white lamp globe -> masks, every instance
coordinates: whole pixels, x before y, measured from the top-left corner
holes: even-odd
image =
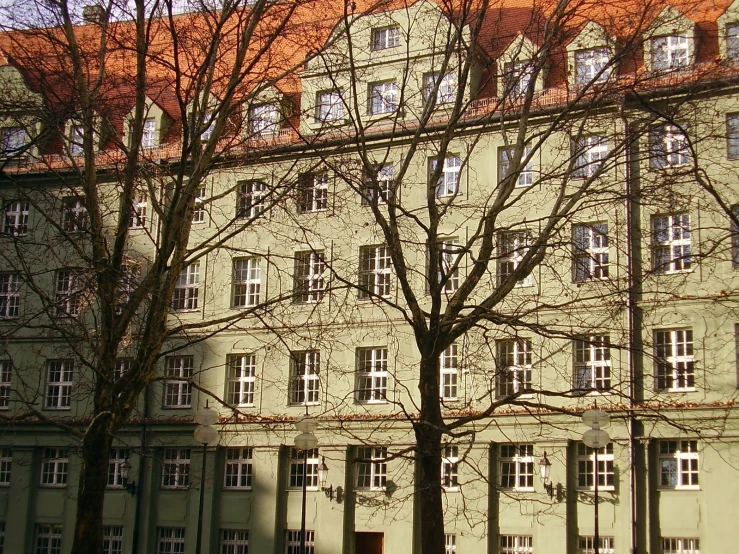
[[[314,433],[318,426],[318,421],[314,417],[307,415],[301,415],[295,422],[295,426],[298,431],[302,433]]]
[[[207,406],[197,411],[194,418],[196,423],[200,425],[205,426],[213,425],[219,421],[219,415],[217,411]]]
[[[318,440],[312,433],[304,432],[296,436],[294,440],[295,447],[299,450],[303,451],[312,449],[317,447],[318,443]]]
[[[215,428],[205,425],[199,425],[194,432],[194,436],[196,441],[201,444],[215,444],[218,440],[218,433]]]
[[[601,429],[608,426],[610,422],[610,417],[607,412],[597,409],[591,409],[593,410],[588,410],[583,413],[582,418],[584,424],[594,429]]]
[[[591,429],[583,433],[582,440],[585,445],[594,449],[601,449],[610,443],[610,437],[608,433],[600,429],[594,428],[596,429]]]

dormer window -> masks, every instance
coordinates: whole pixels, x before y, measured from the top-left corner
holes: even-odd
[[[533,65],[531,61],[524,61],[506,64],[504,81],[507,94],[513,97],[518,97],[526,93],[531,84],[533,73]]]
[[[344,108],[342,96],[339,91],[334,90],[332,91],[325,91],[317,93],[316,120],[319,122],[328,122],[340,120],[344,117]]]
[[[734,61],[739,60],[739,22],[734,22],[726,25],[726,54],[728,59]]]
[[[83,150],[83,145],[84,129],[82,125],[72,125],[70,129],[70,136],[69,134],[70,143],[69,150],[72,155],[77,155],[82,154]]]
[[[398,109],[398,97],[399,97],[397,84],[393,81],[389,82],[370,84],[370,114],[373,115],[391,113]]]
[[[400,31],[398,26],[393,26],[391,27],[381,28],[372,30],[372,51],[381,50],[396,47],[400,45]]]
[[[689,37],[685,34],[672,35],[653,38],[651,42],[651,51],[652,71],[664,71],[673,70],[686,67],[690,65],[689,44]]]
[[[250,107],[249,112],[249,130],[250,136],[262,136],[272,134],[277,130],[278,114],[277,106],[270,103]]]
[[[609,48],[594,48],[576,51],[574,60],[575,66],[575,85],[584,85],[593,82],[597,82],[606,80],[612,71],[608,64],[611,58],[611,54]]]
[[[156,120],[153,118],[147,118],[144,122],[142,135],[141,146],[144,148],[152,148],[156,147],[158,143],[156,133]]]
[[[9,156],[17,154],[25,148],[29,141],[28,135],[26,131],[23,127],[6,127],[1,130],[2,135],[0,139],[2,142],[2,156]]]
[[[204,118],[204,122],[208,124],[207,128],[202,132],[201,137],[201,142],[204,143],[210,140],[214,130],[215,126],[215,119],[212,113],[206,113]]]

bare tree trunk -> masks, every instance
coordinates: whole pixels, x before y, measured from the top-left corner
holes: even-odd
[[[439,394],[439,357],[433,355],[429,357],[423,356],[420,369],[421,377],[419,384],[422,407],[419,422],[414,426],[417,445],[416,458],[417,467],[416,492],[419,507],[421,542],[421,553],[426,554],[445,554],[444,517],[442,500],[441,461],[441,442],[443,434],[443,422]]]
[[[74,539],[72,550],[72,554],[99,554],[103,549],[102,517],[110,453],[113,436],[110,428],[112,419],[108,416],[100,415],[92,422],[87,430],[82,443],[82,464],[80,476]]]

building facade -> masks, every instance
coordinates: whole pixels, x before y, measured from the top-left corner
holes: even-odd
[[[212,166],[192,199],[191,250],[174,287],[156,378],[145,386],[130,422],[114,437],[103,512],[105,553],[194,553],[202,491],[203,553],[299,553],[303,483],[307,485],[306,544],[318,554],[419,552],[422,541],[414,449],[422,399],[419,382],[422,341],[440,323],[460,330],[438,356],[438,397],[446,426],[440,463],[446,554],[594,553],[595,452],[582,443],[582,412],[596,406],[610,413],[610,443],[597,453],[600,553],[700,554],[730,550],[735,535],[732,502],[739,492],[738,352],[739,104],[739,4],[650,6],[639,24],[625,18],[632,7],[579,6],[561,14],[555,5],[499,5],[480,16],[446,12],[441,3],[422,0],[371,8],[353,3],[329,22],[320,50],[299,52],[300,67],[258,89],[240,109],[238,131],[226,128],[219,144],[237,133],[243,140]],[[8,113],[1,130],[6,158],[1,183],[5,252],[0,258],[2,337],[0,404],[4,417],[0,446],[0,552],[52,554],[71,551],[81,462],[80,433],[91,417],[96,375],[91,352],[99,307],[88,271],[88,204],[79,180],[93,142],[104,213],[115,218],[118,208],[115,135],[125,144],[133,130],[121,116],[87,142],[74,117],[56,123],[53,139],[29,109]],[[147,112],[140,129],[143,162],[163,184],[143,187],[131,198],[127,229],[127,273],[118,284],[122,309],[139,285],[164,232],[168,163],[177,164],[182,129],[171,91],[162,86],[147,91]],[[7,91],[22,90],[29,105],[48,106],[30,71],[11,56],[1,72]],[[220,412],[218,443],[205,448],[193,439],[193,416],[207,402]],[[306,413],[318,418],[318,447],[304,456],[293,447],[296,419]],[[118,350],[113,379],[122,379],[136,361],[136,335],[146,328],[134,326]],[[200,138],[208,142],[217,120],[205,120]],[[543,456],[552,463],[548,481],[539,476]],[[330,469],[325,485],[317,477],[321,462]]]

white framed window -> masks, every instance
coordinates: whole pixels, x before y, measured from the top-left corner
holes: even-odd
[[[123,488],[126,484],[126,479],[123,478],[122,472],[122,468],[126,463],[129,457],[129,451],[125,448],[113,447],[115,448],[111,448],[108,467],[107,482],[107,488]]]
[[[4,203],[4,210],[3,233],[10,236],[26,236],[28,231],[28,223],[30,203],[27,201],[15,200]]]
[[[685,132],[675,125],[662,125],[651,129],[649,134],[650,146],[650,166],[656,169],[660,169],[683,166],[689,163],[690,159],[690,145]]]
[[[227,448],[225,455],[225,464],[224,489],[232,489],[251,490],[252,486],[253,460],[253,452],[252,448],[246,447],[238,447],[234,448]]]
[[[655,357],[655,390],[660,391],[690,391],[695,390],[695,367],[692,329],[668,329],[654,331]]]
[[[574,225],[573,230],[574,280],[578,282],[608,279],[609,275],[609,246],[608,223],[591,223],[593,224]]]
[[[157,146],[158,142],[156,120],[155,118],[146,118],[143,123],[141,146],[143,148],[153,148]]]
[[[146,193],[140,192],[135,192],[133,196],[132,204],[128,223],[128,227],[132,229],[143,228],[146,226],[148,202]]]
[[[103,526],[103,554],[123,554],[123,526]]]
[[[739,22],[732,22],[726,24],[726,52],[727,58],[734,63],[739,57]]]
[[[319,393],[320,383],[319,379],[320,357],[320,351],[310,350],[312,351],[297,351],[291,353],[291,375],[289,391],[289,400],[291,405],[317,405],[319,402]]]
[[[506,489],[530,491],[534,490],[534,471],[535,463],[533,451],[533,444],[502,444],[500,447],[500,483],[501,487]]]
[[[651,39],[650,47],[652,67],[652,71],[666,71],[679,69],[687,67],[690,63],[690,42],[687,35],[682,34],[680,35],[672,35],[657,37]]]
[[[117,357],[113,373],[113,380],[116,381],[120,380],[131,368],[133,363],[133,359],[128,357],[123,357],[118,359]]]
[[[222,554],[249,554],[249,530],[220,529],[220,548],[219,552]]]
[[[77,156],[82,154],[84,149],[84,126],[80,124],[73,124],[70,126],[69,143],[69,153],[73,156]]]
[[[388,27],[372,29],[371,34],[371,48],[373,51],[387,49],[396,47],[400,45],[400,29],[397,25]]]
[[[165,376],[169,378],[164,383],[164,397],[163,408],[190,408],[192,399],[192,386],[189,379],[192,378],[194,366],[194,356],[167,356],[165,359]]]
[[[727,158],[731,160],[735,160],[739,159],[739,114],[726,114],[726,136]]]
[[[526,95],[532,85],[534,66],[531,60],[505,64],[504,71],[504,78],[505,96],[515,101]]]
[[[458,194],[459,190],[460,182],[461,160],[459,156],[449,155],[444,158],[442,168],[435,187],[437,198],[441,198],[452,197]],[[437,170],[438,166],[442,161],[438,159],[432,159],[430,165],[430,171],[433,175]]]
[[[600,170],[604,161],[608,155],[608,146],[607,137],[601,136],[588,136],[579,138],[575,145],[575,160],[574,177],[581,178],[589,178],[597,174]]]
[[[611,387],[611,370],[610,339],[608,335],[593,335],[573,340],[575,379],[575,388],[580,391],[608,391]]]
[[[525,535],[499,535],[499,541],[500,547],[499,554],[534,554],[533,543],[533,537]]]
[[[299,176],[299,194],[298,209],[299,213],[312,213],[326,210],[328,207],[328,197],[329,175],[325,172],[317,173],[304,173]]]
[[[203,144],[210,140],[215,128],[217,116],[209,112],[204,114],[203,120],[203,124],[206,125],[200,136],[201,144]]]
[[[20,310],[20,294],[21,280],[19,274],[10,272],[0,272],[0,319],[9,319],[18,317]]]
[[[393,193],[395,188],[394,169],[394,165],[384,165],[374,169],[372,172],[377,171],[373,176],[370,171],[366,171],[364,177],[361,198],[361,202],[363,206],[368,206],[374,203],[381,204],[386,203],[393,198]]]
[[[357,373],[356,398],[357,402],[362,404],[383,403],[387,403],[387,386],[388,372],[387,374],[388,353],[387,348],[374,348],[361,348],[357,349]]]
[[[236,308],[249,307],[258,305],[260,301],[261,279],[261,258],[251,257],[253,258],[238,258],[233,260],[233,287],[232,306]]]
[[[575,85],[584,85],[593,82],[598,82],[607,80],[612,71],[612,67],[607,66],[611,58],[611,53],[608,48],[603,47],[599,48],[585,49],[576,51],[574,56],[575,68]]]
[[[381,297],[389,296],[391,291],[392,263],[390,255],[390,249],[386,246],[366,246],[360,248],[360,253],[359,284],[360,289],[358,295],[360,299],[368,299],[380,296]]]
[[[76,196],[74,197],[65,197],[62,201],[62,211],[63,215],[62,226],[63,231],[72,233],[85,231],[88,226],[88,215],[86,207],[85,199],[81,197]]]
[[[46,391],[44,408],[48,410],[67,410],[71,409],[71,395],[73,386],[74,366],[73,360],[69,359],[56,359],[47,361],[47,374]]]
[[[162,473],[161,488],[166,489],[185,489],[189,487],[190,465],[190,449],[186,448],[165,448],[163,452],[162,463]]]
[[[439,364],[440,366],[440,396],[443,401],[456,401],[458,398],[458,347],[455,342],[446,348],[440,356]]]
[[[580,442],[577,446],[578,480],[578,488],[589,490],[594,490],[594,471],[595,449],[591,448]],[[598,449],[598,486],[599,490],[614,490],[615,486],[613,443],[609,443],[605,447]]]
[[[301,550],[301,530],[287,530],[286,533],[285,554],[315,554],[315,531],[311,530],[305,530],[305,542],[304,540],[305,549]]]
[[[453,293],[459,288],[459,266],[458,261],[462,254],[462,250],[456,238],[448,238],[439,242],[437,249],[439,258],[436,264],[436,282],[440,284],[443,283],[443,292],[448,293]],[[434,278],[433,274],[428,276],[430,280]],[[430,254],[429,257],[429,267],[430,265]]]
[[[172,306],[172,311],[179,311],[194,310],[198,308],[198,301],[200,288],[199,279],[200,262],[194,262],[183,268],[179,275],[175,284],[175,288],[173,293]]]
[[[457,90],[456,81],[456,77],[454,73],[449,72],[442,75],[441,73],[433,73],[425,75],[423,86],[424,98],[427,102],[430,98],[438,81],[438,87],[435,98],[436,105],[446,104],[454,102]]]
[[[699,454],[697,440],[659,440],[659,457],[660,487],[679,489],[699,489]]]
[[[373,83],[369,85],[369,114],[374,115],[392,113],[398,110],[399,90],[396,82],[392,81],[391,82]]]
[[[5,552],[5,522],[0,522],[0,554],[4,554]]]
[[[66,487],[68,471],[68,457],[67,450],[63,448],[44,448],[42,454],[41,485],[48,487]]]
[[[735,222],[739,220],[739,205],[733,205],[731,208],[731,212],[734,218],[730,220],[731,243],[732,251],[732,263],[735,268],[739,267],[739,225]]]
[[[156,554],[185,554],[185,527],[157,527],[157,550]]]
[[[12,361],[8,359],[0,360],[0,410],[4,410],[8,409],[10,405],[11,387],[11,381],[13,369]]]
[[[206,189],[203,187],[201,187],[196,190],[195,195],[193,217],[193,224],[205,223],[206,210],[205,209],[204,201],[206,194]]]
[[[29,137],[25,128],[21,127],[3,127],[0,131],[0,146],[3,156],[12,156],[22,152],[29,143]]]
[[[117,287],[117,300],[116,313],[121,314],[128,303],[129,303],[131,296],[139,285],[141,273],[141,267],[136,265],[123,265],[118,276]]]
[[[356,475],[356,488],[359,490],[385,490],[387,479],[387,447],[359,447],[357,450]]]
[[[56,270],[55,281],[55,315],[58,317],[74,317],[79,315],[82,303],[80,281],[79,276],[75,271],[67,269]]]
[[[662,554],[700,554],[699,543],[699,538],[673,538],[663,537],[661,540]]]
[[[10,484],[12,464],[12,451],[9,447],[0,448],[0,486],[7,486]]]
[[[249,120],[249,132],[251,137],[266,137],[276,132],[279,119],[279,114],[278,107],[272,103],[267,103],[250,107],[248,116]]]
[[[506,339],[497,341],[498,364],[497,371],[497,397],[505,397],[524,392],[532,387],[532,344],[530,339],[517,338],[515,339]]]
[[[252,219],[257,217],[264,212],[265,208],[264,203],[264,198],[267,192],[267,185],[261,181],[246,181],[239,183],[237,200],[236,217],[244,219]]]
[[[288,488],[293,489],[302,489],[304,476],[304,458],[307,452],[307,462],[305,475],[306,479],[306,489],[311,490],[318,490],[319,485],[318,476],[318,469],[320,461],[318,448],[302,451],[294,447],[289,449],[289,471]]]
[[[532,185],[534,181],[533,158],[530,147],[525,147],[521,158],[521,162],[527,161],[522,167],[519,165],[513,169],[511,166],[516,154],[516,150],[502,147],[498,151],[498,169],[499,183],[506,179],[512,172],[518,174],[515,178],[515,187],[527,187]]]
[[[35,529],[34,554],[62,554],[62,525],[58,524],[36,524]]]
[[[313,303],[321,301],[324,295],[325,289],[325,283],[324,274],[326,269],[326,265],[323,251],[295,252],[294,285],[294,301],[300,303]]]
[[[316,111],[316,122],[333,122],[341,120],[344,116],[344,104],[342,96],[340,92],[335,89],[330,91],[322,91],[317,94]]]
[[[499,253],[498,266],[498,281],[500,285],[510,276],[512,276],[522,262],[528,251],[531,242],[530,235],[525,231],[514,231],[499,233],[499,238],[498,249]],[[516,283],[515,287],[523,287],[532,286],[533,282],[531,274],[529,274],[520,279]]]
[[[445,533],[445,549],[444,554],[457,554],[456,543],[456,534],[450,533]]]
[[[652,216],[652,246],[653,268],[655,273],[663,274],[690,270],[692,264],[691,253],[691,230],[690,215],[685,213],[657,215]]]
[[[227,394],[226,399],[228,404],[232,406],[242,406],[247,407],[254,406],[254,399],[256,379],[256,356],[253,354],[233,354],[228,356]]]
[[[595,554],[596,551],[595,546],[595,540],[594,536],[578,536],[578,547],[577,554]],[[598,545],[598,550],[599,554],[615,554],[614,543],[614,537],[605,537],[599,536]]]
[[[459,455],[458,446],[454,445],[447,445],[443,447],[442,456],[441,468],[442,486],[446,491],[455,491],[459,490],[458,468],[459,460]]]

